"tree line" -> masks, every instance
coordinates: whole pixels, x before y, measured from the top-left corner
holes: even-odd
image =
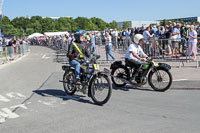
[[[66,17],[62,17],[58,19],[54,20],[50,18],[43,18],[40,16],[32,16],[31,18],[25,17],[17,17],[12,20],[10,20],[7,16],[3,16],[0,20],[0,26],[2,34],[3,35],[10,35],[18,37],[28,36],[29,35],[38,32],[38,33],[51,32],[60,32],[65,31],[72,32],[78,29],[90,31],[92,30],[96,30],[115,29],[120,29],[118,26],[117,22],[113,20],[112,22],[108,23],[107,23],[103,20],[99,18],[93,17],[92,18],[80,17],[74,18],[76,19]],[[129,26],[128,22],[123,22],[124,26],[121,28],[129,28]]]
[[[175,22],[178,23],[182,24],[195,25],[199,25],[200,23],[195,21],[189,22],[185,22],[181,20],[181,21],[174,20],[170,20],[164,19],[165,20],[161,20],[160,23],[161,26],[165,26],[169,23],[167,22],[170,21],[173,23]]]

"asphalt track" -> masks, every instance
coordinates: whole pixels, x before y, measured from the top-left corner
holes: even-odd
[[[187,80],[175,78],[171,89],[163,93],[153,91],[150,87],[146,86],[143,88],[135,88],[129,85],[122,88],[118,88],[113,86],[113,90],[111,98],[109,102],[103,106],[98,106],[94,104],[90,98],[78,92],[75,96],[66,96],[63,90],[62,83],[57,82],[62,79],[63,71],[61,70],[62,62],[57,63],[58,59],[57,52],[49,48],[34,46],[36,47],[31,47],[31,51],[28,55],[13,63],[0,67],[0,133],[54,133],[56,132],[61,133],[71,132],[76,133],[127,133],[153,133],[175,133],[179,132],[186,133],[199,133],[200,115],[199,116],[200,104],[200,84],[199,80]]]

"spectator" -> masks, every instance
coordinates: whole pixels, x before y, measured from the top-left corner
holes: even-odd
[[[167,43],[168,51],[168,56],[171,56],[172,55],[171,48],[171,38],[170,40],[171,36],[172,32],[173,32],[173,28],[171,24],[171,20],[170,22],[169,20],[168,25],[166,25],[165,34],[166,39],[167,39],[165,43],[166,45]]]
[[[138,28],[136,27],[134,27],[134,33],[135,35],[139,33]]]
[[[164,36],[165,30],[164,26],[161,26],[161,30],[163,33]]]
[[[184,50],[186,49],[187,45],[186,41],[187,42],[188,31],[187,30],[186,24],[183,24],[181,27],[180,32],[182,39],[181,38],[180,52],[184,57],[185,55]]]
[[[172,41],[172,49],[173,47],[172,53],[172,57],[175,58],[179,58],[178,55],[178,51],[179,43],[181,38],[180,33],[180,29],[179,31],[180,27],[180,24],[175,25],[177,24],[175,22],[173,25],[174,27],[172,35],[172,39],[171,37]],[[176,57],[175,55],[176,53]]]
[[[125,48],[127,49],[129,45],[130,34],[128,30],[126,30],[125,35]]]
[[[157,29],[156,33],[155,31],[155,36],[159,38],[163,36],[163,31],[162,31],[160,26],[158,26]]]
[[[89,44],[90,52],[90,56],[94,55],[95,51],[95,38],[93,34],[88,35],[90,36],[90,46]]]
[[[156,34],[157,30],[156,25],[154,25],[150,32],[151,36],[153,34]]]
[[[162,49],[163,51],[165,48],[165,43],[164,45],[163,40],[160,39],[163,39],[163,33],[164,35],[163,31],[162,31],[160,26],[158,26],[157,29],[156,33],[155,31],[155,36],[160,40],[158,40],[160,52],[162,55],[163,53]]]
[[[151,27],[149,27],[151,26],[147,27],[145,31],[143,33],[144,40],[146,41],[144,45],[143,44],[143,48],[146,54],[151,55],[153,54],[152,49],[153,44],[152,40],[149,39],[151,38],[155,35],[153,33],[151,36],[150,31]]]
[[[111,56],[114,61],[115,59],[115,57],[113,56],[111,51],[112,47],[112,42],[111,37],[108,32],[106,32],[105,41],[106,39],[106,44],[105,49],[106,47],[106,51],[107,63],[109,60],[109,56]]]
[[[14,38],[8,42],[8,49],[7,47],[8,51],[9,56],[10,54],[11,60],[13,58],[14,54],[14,50],[16,42],[16,40]]]
[[[0,54],[1,56],[3,51],[2,42],[2,38],[0,38]]]
[[[151,27],[150,26],[148,27],[147,28],[143,33],[143,36],[146,41],[147,41],[155,35],[153,33],[151,36],[150,31]]]
[[[189,57],[191,55],[193,60],[196,60],[197,48],[197,33],[194,29],[194,28],[193,24],[190,28],[190,31],[188,35],[189,38],[188,42],[189,42],[188,46],[189,44],[188,52]]]
[[[115,28],[115,30],[113,30],[112,34],[114,47],[115,51],[118,47],[118,32]]]
[[[143,25],[138,33],[142,35],[143,35],[144,31],[145,31],[145,27]]]
[[[10,39],[8,38],[9,39],[5,39],[5,42],[6,46],[9,46]]]

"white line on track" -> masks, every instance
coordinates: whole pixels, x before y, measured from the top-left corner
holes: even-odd
[[[183,81],[187,81],[189,79],[176,79],[178,80],[173,80],[173,82]]]
[[[46,57],[46,55],[45,53],[42,57],[42,59],[49,59],[51,57]]]

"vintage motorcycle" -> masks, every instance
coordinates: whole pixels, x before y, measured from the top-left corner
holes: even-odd
[[[81,85],[75,83],[75,69],[69,65],[66,65],[62,66],[62,68],[65,72],[63,76],[63,81],[59,81],[62,82],[63,82],[63,86],[65,91],[68,95],[72,95],[76,92],[79,91],[85,94],[87,93],[89,97],[91,97],[95,104],[100,105],[107,103],[111,96],[112,88],[111,82],[109,78],[110,72],[108,69],[104,69],[104,71],[100,71],[99,66],[100,65],[96,64],[97,59],[98,58],[94,57],[89,61],[85,61],[87,60],[81,61],[86,63],[86,65],[81,65],[81,73],[80,77],[81,81]]]
[[[118,87],[122,87],[129,83],[139,87],[146,84],[148,80],[148,84],[156,91],[163,92],[167,90],[171,87],[172,81],[172,76],[170,72],[171,66],[167,64],[163,63],[157,63],[155,62],[151,59],[150,58],[147,62],[143,63],[138,73],[138,77],[137,75],[134,79],[133,77],[132,74],[134,70],[134,67],[129,64],[123,64],[122,61],[117,61],[111,64],[111,68],[110,66],[111,72],[111,78],[113,83]]]

